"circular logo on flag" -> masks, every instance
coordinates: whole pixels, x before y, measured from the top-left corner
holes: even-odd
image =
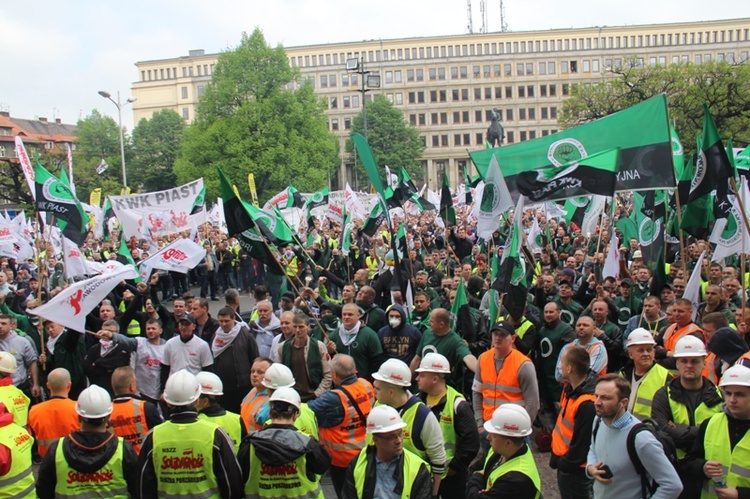
[[[542,233],[538,233],[535,237],[535,243],[538,247],[542,247],[544,244],[544,239]]]
[[[480,207],[480,215],[490,215],[495,211],[500,199],[498,187],[494,181],[490,181],[484,185]]]
[[[57,179],[49,178],[44,182],[43,187],[44,196],[47,200],[65,204],[72,204],[72,200],[69,193]]]
[[[580,141],[572,138],[565,138],[557,141],[551,144],[548,150],[548,159],[553,165],[558,166],[570,165],[588,156],[586,149]]]
[[[256,216],[257,221],[262,223],[272,232],[275,230],[277,222],[276,218],[266,213],[261,211]]]
[[[313,204],[314,203],[319,203],[323,201],[324,197],[323,193],[319,191],[313,194],[311,198]]]
[[[683,149],[682,145],[679,140],[675,137],[674,136],[671,138],[672,150],[674,156],[679,156],[683,155]]]
[[[248,239],[255,241],[263,241],[263,239],[256,231],[252,229],[248,229],[242,233],[242,236]],[[242,239],[240,239],[240,244],[242,243]]]
[[[742,236],[742,231],[739,229],[743,226],[739,222],[739,218],[740,214],[736,208],[733,205],[727,217],[725,225],[719,236],[718,244],[722,246],[732,246],[738,243]]]
[[[576,197],[574,198],[570,198],[569,201],[571,204],[577,207],[585,207],[588,205],[589,199],[588,197]]]
[[[696,168],[694,177],[691,183],[691,193],[698,186],[703,183],[704,178],[706,174],[706,158],[705,154],[703,150],[701,150],[697,158],[696,164]]]
[[[654,221],[648,218],[644,218],[641,222],[638,228],[638,235],[641,246],[649,246],[655,242],[661,232],[661,219]]]

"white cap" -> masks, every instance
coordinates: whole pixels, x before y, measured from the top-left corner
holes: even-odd
[[[0,351],[0,373],[12,374],[16,372],[17,368],[17,362],[15,358],[10,352]]]
[[[223,384],[220,378],[215,373],[203,371],[197,374],[196,377],[200,385],[200,394],[205,395],[219,396],[223,395]]]
[[[647,344],[654,345],[656,344],[652,334],[644,328],[635,328],[629,335],[627,339],[626,346],[629,347],[635,345],[643,345]]]
[[[110,394],[104,389],[97,385],[91,385],[80,393],[75,407],[76,413],[82,417],[89,419],[95,419],[107,417],[112,413],[113,409]]]
[[[699,339],[692,335],[685,335],[676,342],[673,353],[673,358],[690,357],[707,357],[707,352],[704,343]]]
[[[276,389],[269,399],[269,403],[270,402],[278,401],[287,403],[292,405],[298,409],[300,409],[301,401],[300,397],[298,393],[294,388],[287,387]]]
[[[367,419],[367,426],[366,431],[368,434],[379,433],[385,433],[406,427],[407,425],[401,418],[399,414],[393,407],[386,405],[380,405],[371,409]]]
[[[633,252],[633,256],[632,254],[633,259],[638,258],[642,258],[642,252],[639,250],[637,250]]]
[[[750,368],[747,367],[741,364],[735,364],[723,373],[719,386],[723,387],[726,386],[750,386]]]
[[[183,369],[171,375],[167,380],[163,396],[164,400],[169,404],[175,406],[186,406],[191,404],[200,397],[201,387],[196,376],[184,369]]]
[[[449,361],[443,355],[433,352],[429,352],[422,359],[419,366],[415,371],[418,372],[428,372],[450,374],[451,372]]]
[[[273,364],[267,369],[261,382],[264,387],[276,390],[276,389],[294,386],[295,380],[292,371],[286,365],[277,362]]]
[[[491,420],[484,423],[484,429],[490,433],[513,437],[524,437],[530,435],[532,431],[530,416],[524,408],[515,404],[504,404],[496,409],[493,413]]]
[[[374,379],[398,386],[407,387],[411,386],[411,369],[403,361],[396,359],[389,359],[382,364],[377,372],[372,375]]]

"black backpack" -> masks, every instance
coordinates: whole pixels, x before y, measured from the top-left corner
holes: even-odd
[[[629,457],[637,473],[639,474],[641,482],[641,495],[643,499],[647,499],[653,495],[657,489],[659,485],[656,481],[649,479],[645,469],[635,449],[635,440],[638,433],[646,431],[651,433],[661,445],[667,458],[674,468],[678,461],[676,447],[672,439],[666,432],[659,428],[658,424],[652,419],[646,419],[631,428],[628,434],[626,445]],[[602,419],[597,419],[593,429],[592,441],[594,442]]]

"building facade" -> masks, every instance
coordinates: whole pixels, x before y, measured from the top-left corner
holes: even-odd
[[[382,94],[403,112],[406,120],[418,128],[426,146],[423,157],[424,179],[433,190],[441,184],[443,171],[447,172],[452,185],[456,185],[469,161],[468,151],[484,147],[484,139],[492,110],[496,109],[506,133],[505,145],[558,132],[557,116],[573,84],[601,81],[608,76],[608,69],[633,64],[638,66],[704,62],[715,60],[746,63],[750,49],[750,19],[729,20],[670,24],[477,34],[339,43],[285,48],[290,65],[299,68],[303,78],[311,80],[318,95],[327,102],[329,129],[340,138],[341,165],[333,187],[342,187],[348,180],[354,188],[359,181],[353,176],[354,156],[346,153],[344,146],[353,119],[373,96]],[[173,109],[189,122],[193,119],[197,102],[211,78],[218,54],[207,54],[202,50],[192,50],[187,56],[161,60],[137,62],[138,80],[132,84],[135,123],[163,108]],[[365,72],[380,75],[380,86],[362,91]],[[360,64],[354,71],[354,59]]]

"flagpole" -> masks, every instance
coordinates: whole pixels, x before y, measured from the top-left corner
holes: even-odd
[[[678,222],[678,232],[680,248],[680,252],[682,264],[683,272],[686,276],[687,272],[687,256],[685,251],[684,240],[684,236],[683,231],[681,227],[682,223],[682,216],[680,199],[679,192],[679,188],[675,186],[675,192],[676,210]]]
[[[604,206],[600,215],[600,222],[599,226],[598,237],[597,246],[595,254],[595,259],[598,254],[600,250],[602,237],[602,229],[603,225],[604,215],[606,211],[606,201],[605,204],[605,208]]]

